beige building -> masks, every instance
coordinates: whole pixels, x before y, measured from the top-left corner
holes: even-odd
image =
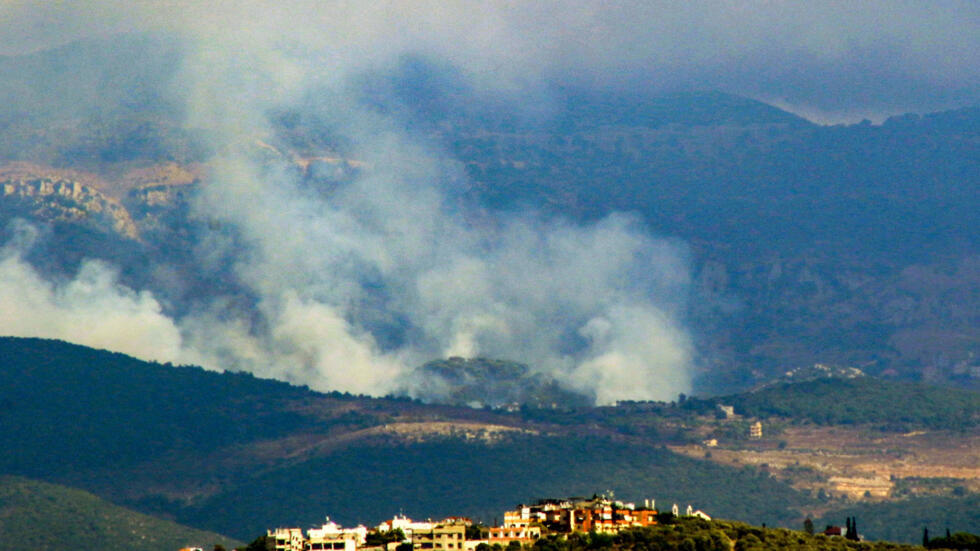
[[[513,541],[517,541],[523,544],[532,544],[541,537],[541,530],[540,526],[531,526],[531,520],[524,515],[520,510],[517,511],[508,511],[504,513],[504,526],[492,527],[489,530],[489,544],[498,543],[505,546]]]
[[[465,550],[466,531],[467,523],[460,521],[436,524],[430,531],[416,530],[411,537],[414,550],[437,551],[461,551]]]
[[[274,541],[274,551],[304,551],[306,541],[301,528],[278,528],[276,530],[267,530],[267,538]]]
[[[312,529],[311,532],[306,549],[310,551],[356,551],[358,545],[356,537],[350,534],[322,534],[314,535]]]

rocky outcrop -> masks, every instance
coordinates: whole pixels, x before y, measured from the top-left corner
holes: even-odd
[[[48,221],[54,221],[89,224],[100,230],[104,231],[109,228],[121,236],[134,240],[139,240],[139,232],[128,211],[123,205],[92,187],[84,185],[76,181],[58,178],[35,177],[31,178],[9,179],[0,181],[0,209]]]

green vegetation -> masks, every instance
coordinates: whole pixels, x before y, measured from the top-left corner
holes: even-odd
[[[243,537],[259,532],[264,527],[286,523],[302,525],[317,523],[325,513],[341,523],[378,522],[402,509],[413,516],[437,518],[449,515],[462,515],[490,521],[517,502],[558,495],[591,495],[598,491],[613,490],[619,499],[639,500],[653,496],[661,508],[675,503],[703,508],[713,515],[781,525],[795,524],[797,514],[792,508],[808,503],[798,492],[754,469],[735,469],[677,455],[662,447],[587,436],[515,436],[491,445],[451,438],[412,443],[373,441],[256,476],[246,484],[179,512],[179,521],[207,527]]]
[[[392,542],[400,542],[406,539],[404,532],[399,528],[398,528],[384,532],[372,531],[367,534],[365,544],[368,546],[383,546]]]
[[[68,549],[75,551],[129,551],[135,549],[150,551],[170,551],[189,546],[211,549],[215,544],[230,548],[240,543],[217,534],[193,529],[168,521],[148,516],[114,505],[86,492],[17,477],[3,476],[0,480],[0,539],[3,549],[11,551],[58,551]]]
[[[937,496],[965,496],[968,492],[961,479],[950,478],[946,477],[908,477],[896,479],[894,488],[892,492],[895,496],[905,497],[926,496],[924,495]]]
[[[593,551],[603,549],[618,551],[650,551],[664,549],[692,551],[835,550],[874,551],[897,550],[911,550],[915,547],[885,542],[866,543],[854,541],[839,537],[829,537],[822,535],[810,535],[804,532],[753,526],[739,522],[715,521],[710,522],[692,518],[679,518],[654,527],[633,529],[614,535],[594,534],[574,534],[567,537],[548,537],[538,541],[533,547],[534,551]]]
[[[971,494],[961,497],[919,497],[893,502],[872,503],[861,502],[825,513],[823,517],[813,521],[819,527],[828,524],[839,524],[841,519],[848,517],[856,517],[860,522],[859,530],[867,539],[915,543],[921,542],[923,527],[928,527],[930,533],[936,536],[947,530],[976,532],[980,531],[980,494]]]
[[[613,407],[562,409],[524,407],[516,413],[425,405],[405,398],[372,399],[335,393],[325,394],[241,374],[207,372],[199,368],[162,365],[50,340],[0,338],[0,435],[19,444],[0,457],[0,471],[80,487],[134,509],[242,538],[279,524],[314,524],[328,514],[342,522],[377,522],[401,509],[415,516],[466,515],[488,521],[516,502],[548,496],[614,491],[621,500],[657,499],[659,504],[695,505],[719,517],[784,526],[801,527],[801,512],[819,504],[755,467],[734,468],[674,454],[661,444],[688,441],[703,423],[714,423],[715,401],[684,397],[673,403],[633,402]],[[963,514],[947,524],[958,530],[971,530],[978,522],[965,511],[980,510],[968,491],[951,492],[950,503],[909,500],[892,508],[868,502],[815,519],[816,528],[854,516],[867,537],[918,541],[920,508],[946,508]],[[364,433],[363,429],[404,422],[415,423],[452,421],[508,425],[528,432],[485,438],[472,435],[407,437],[383,431]],[[820,382],[769,388],[745,397],[748,404],[762,396],[802,415],[809,410],[802,389]],[[859,420],[873,414],[858,407],[862,390],[846,386],[836,395]],[[898,403],[921,386],[888,384]],[[900,534],[884,530],[879,519],[890,519],[887,525],[906,529]],[[947,525],[938,520],[929,523],[937,530]],[[819,391],[814,401],[831,400]],[[928,400],[939,399],[926,389]]]
[[[194,367],[177,367],[144,362],[127,356],[48,340],[0,338],[0,435],[6,442],[19,442],[0,456],[0,471],[37,477],[91,468],[120,468],[176,450],[200,452],[226,445],[275,436],[311,424],[312,420],[291,411],[287,404],[311,393],[307,390],[274,381],[261,380],[247,374],[218,374]]]
[[[734,405],[737,413],[760,418],[778,416],[825,425],[872,424],[886,430],[905,431],[917,428],[942,429],[967,429],[975,427],[980,423],[980,392],[934,387],[918,384],[888,382],[869,378],[850,379],[824,379],[801,383],[785,383],[754,392],[721,398],[720,402]]]
[[[980,536],[974,534],[963,532],[959,532],[940,538],[931,539],[926,543],[926,547],[932,549],[945,549],[968,550],[975,551],[980,550]]]

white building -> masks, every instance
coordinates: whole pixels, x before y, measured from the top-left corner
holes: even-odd
[[[410,540],[414,532],[431,532],[435,525],[432,521],[419,522],[415,522],[403,515],[397,515],[390,520],[382,522],[377,528],[378,532],[384,533],[392,530],[401,529],[406,538],[406,542]]]
[[[300,528],[277,528],[276,530],[267,530],[267,538],[274,540],[274,547],[275,551],[304,551],[306,541]]]
[[[326,517],[326,523],[319,528],[310,528],[307,533],[309,538],[338,539],[352,538],[357,545],[362,545],[366,542],[367,530],[366,526],[360,525],[354,528],[343,528]]]

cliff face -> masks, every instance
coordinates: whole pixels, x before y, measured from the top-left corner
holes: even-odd
[[[119,235],[132,240],[140,240],[139,232],[128,210],[118,201],[105,195],[96,189],[71,180],[46,177],[27,178],[0,180],[0,209],[15,215],[19,215],[44,221],[56,221],[82,224],[101,231],[108,229]]]

